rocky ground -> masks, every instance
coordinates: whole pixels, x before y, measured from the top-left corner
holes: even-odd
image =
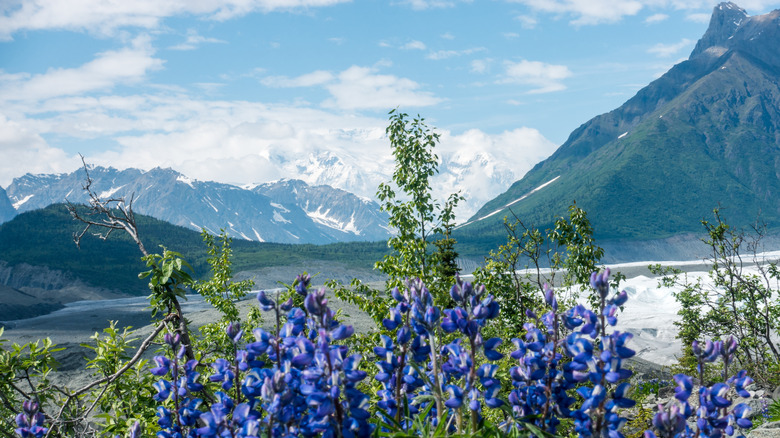
[[[765,416],[769,405],[776,401],[780,400],[780,387],[768,387],[753,383],[746,388],[750,396],[746,397],[739,396],[734,389],[730,390],[728,396],[733,402],[732,407],[743,402],[751,408],[748,417],[754,424],[760,426],[746,434],[747,438],[780,438],[780,422],[767,422]],[[659,388],[658,394],[647,395],[637,406],[629,411],[628,418],[634,418],[642,412],[650,412],[652,416],[661,409],[677,404],[675,397],[675,384]],[[701,386],[695,384],[689,402],[694,413],[699,406],[697,395]],[[696,428],[695,422],[689,420],[689,425],[694,431]]]

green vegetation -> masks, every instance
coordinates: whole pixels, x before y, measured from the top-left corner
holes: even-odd
[[[433,151],[439,140],[439,134],[428,128],[420,117],[409,120],[408,115],[394,110],[390,112],[390,124],[386,131],[390,141],[395,163],[392,183],[379,185],[377,196],[382,204],[382,210],[390,213],[389,226],[396,230],[396,235],[388,239],[387,246],[393,250],[374,266],[389,276],[387,288],[404,287],[405,279],[420,278],[432,289],[435,299],[444,300],[449,288],[438,289],[437,284],[451,284],[457,270],[455,263],[457,256],[451,234],[454,224],[453,210],[463,198],[459,193],[453,194],[441,205],[433,198],[430,179],[438,173],[438,157]]]
[[[395,288],[404,290],[408,279],[421,279],[428,287],[436,303],[443,306],[450,302],[449,288],[458,272],[457,263],[456,241],[452,236],[455,218],[453,210],[463,198],[459,193],[451,194],[442,206],[433,198],[430,179],[438,173],[438,157],[433,151],[439,140],[439,134],[429,128],[419,116],[411,120],[407,114],[392,110],[390,114],[390,123],[386,131],[395,160],[395,165],[392,182],[380,184],[377,195],[384,211],[390,213],[389,224],[397,234],[387,240],[387,247],[391,250],[375,263],[375,268],[388,276],[384,291],[372,289],[355,278],[349,287],[334,281],[328,283],[337,297],[356,305],[371,316],[379,328],[394,302],[389,293]]]
[[[581,291],[590,291],[590,274],[601,270],[600,262],[604,252],[595,242],[593,237],[594,231],[585,211],[574,205],[570,205],[567,217],[559,217],[555,220],[554,228],[542,231],[532,226],[527,226],[516,217],[511,221],[505,217],[506,242],[491,252],[485,259],[485,263],[474,272],[475,283],[486,285],[505,311],[494,327],[497,333],[522,333],[527,311],[539,314],[547,309],[544,300],[545,284],[554,284],[569,292],[560,295],[561,305],[574,306]],[[624,276],[616,272],[611,281],[611,286],[616,289]],[[598,301],[598,297],[592,293],[587,298],[593,309]],[[553,268],[549,271],[542,272],[542,268]]]
[[[12,220],[0,225],[0,259],[11,265],[23,263],[63,271],[91,285],[140,295],[149,291],[146,283],[138,278],[138,273],[146,265],[139,259],[137,245],[125,233],[113,233],[109,239],[103,240],[88,234],[81,241],[80,250],[73,242],[73,235],[80,232],[84,227],[70,216],[64,204],[55,204],[44,209],[23,213]],[[388,251],[384,242],[355,242],[324,245],[300,245],[264,243],[239,240],[233,243],[233,266],[236,271],[255,269],[271,266],[294,265],[319,260],[343,262],[355,266],[369,268]],[[163,245],[169,248],[174,248],[192,265],[192,275],[196,278],[205,278],[211,267],[208,262],[209,255],[198,232],[187,229],[145,216],[137,215],[139,234],[151,252]]]

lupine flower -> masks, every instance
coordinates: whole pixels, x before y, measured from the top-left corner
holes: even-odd
[[[219,358],[211,365],[215,372],[209,378],[210,381],[215,382],[221,382],[222,389],[227,390],[232,388],[235,375],[233,372],[231,364],[226,359]]]
[[[149,371],[154,375],[160,377],[167,375],[170,370],[171,361],[166,357],[162,356],[155,356],[153,359],[157,366]]]
[[[18,427],[14,430],[18,435],[24,438],[29,437],[34,437],[39,438],[45,436],[48,432],[48,428],[44,428],[45,418],[42,412],[40,412],[40,406],[36,401],[28,400],[23,403],[22,408],[22,412],[17,415],[15,419],[16,424]]]
[[[226,333],[228,337],[234,344],[238,343],[243,335],[243,331],[241,330],[241,326],[239,322],[230,322],[226,329]]]
[[[298,276],[295,291],[304,297],[304,310],[292,307],[292,300],[279,304],[261,292],[257,301],[265,310],[278,312],[275,335],[260,329],[253,330],[255,341],[238,350],[233,361],[218,357],[211,365],[214,372],[209,379],[228,391],[240,381],[235,400],[223,391],[202,399],[194,395],[204,389],[194,360],[181,365],[182,348],[178,334],[166,334],[165,341],[177,354],[171,358],[157,356],[150,372],[159,377],[171,376],[155,383],[156,399],[161,403],[173,397],[178,410],[158,406],[158,437],[230,437],[289,436],[358,437],[371,436],[369,397],[355,387],[368,376],[358,367],[363,357],[349,353],[349,347],[332,343],[351,338],[355,330],[338,322],[328,305],[324,289],[309,292],[309,276]],[[551,310],[540,317],[529,311],[522,338],[511,339],[516,348],[509,356],[517,363],[509,372],[513,386],[507,397],[513,417],[499,427],[524,429],[523,422],[531,422],[554,435],[562,418],[573,418],[575,432],[582,436],[598,435],[619,438],[626,421],[619,411],[634,406],[626,380],[632,375],[623,362],[635,354],[627,345],[632,335],[607,328],[617,324],[619,308],[628,300],[624,291],[611,296],[608,271],[591,275],[591,283],[601,300],[598,312],[579,306],[560,313],[553,289],[546,285],[543,297]],[[393,417],[406,408],[413,417],[427,407],[435,390],[434,379],[447,397],[440,412],[430,409],[433,424],[467,405],[475,425],[479,423],[483,409],[499,408],[507,402],[499,397],[501,386],[496,365],[482,362],[502,359],[502,338],[482,339],[481,328],[499,314],[498,304],[482,286],[474,287],[458,278],[450,293],[457,307],[439,311],[425,285],[419,280],[408,281],[405,292],[396,288],[390,293],[397,302],[382,326],[397,333],[380,336],[381,343],[374,348],[378,373],[373,377],[382,384],[376,405]],[[703,436],[732,435],[736,428],[751,427],[747,405],[732,406],[727,393],[732,386],[744,397],[752,380],[742,371],[727,381],[699,390],[699,408],[694,412],[688,402],[694,384],[689,376],[676,375],[675,402],[661,408],[653,420],[654,431],[645,431],[645,437],[693,436],[688,422],[693,420]],[[721,357],[727,365],[737,350],[736,340],[694,343],[692,350],[702,365]],[[23,436],[44,436],[43,415],[30,405],[17,418],[17,433]],[[460,332],[464,337],[439,348],[435,343],[439,326],[446,333]],[[238,348],[242,335],[239,324],[229,324],[225,333]],[[439,373],[429,366],[428,359],[439,359]],[[573,410],[575,393],[583,400],[578,410]],[[401,418],[401,427],[407,427],[413,418]],[[559,325],[572,333],[559,336]],[[280,312],[287,312],[286,322],[282,324]],[[590,384],[575,390],[577,383]],[[131,437],[141,433],[131,429]],[[399,394],[406,400],[399,405]]]
[[[681,437],[694,436],[694,432],[686,422],[695,420],[696,435],[711,437],[732,436],[735,432],[734,427],[751,428],[753,423],[747,418],[751,408],[744,404],[739,404],[729,411],[732,402],[728,397],[731,384],[735,385],[738,393],[743,396],[749,396],[742,386],[753,383],[744,370],[725,382],[718,382],[709,387],[701,387],[698,394],[699,408],[694,412],[688,402],[693,389],[693,381],[690,377],[680,374],[673,376],[678,385],[674,392],[679,404],[666,407],[659,406],[659,411],[653,419],[653,424],[659,437]],[[724,353],[731,356],[736,350],[736,342],[730,339],[723,343],[706,341],[703,349],[698,341],[692,344],[692,351],[699,361],[699,370],[701,376],[704,372],[704,364],[715,360]],[[645,438],[657,437],[652,431],[645,431]]]

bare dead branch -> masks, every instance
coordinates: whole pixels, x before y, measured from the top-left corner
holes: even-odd
[[[50,418],[53,424],[59,423],[68,405],[80,396],[98,385],[105,384],[98,396],[93,401],[89,407],[76,418],[70,420],[67,422],[78,422],[87,418],[102,398],[109,386],[137,363],[143,354],[151,345],[153,341],[161,331],[167,327],[167,323],[176,319],[177,315],[172,313],[162,320],[158,322],[156,327],[147,337],[138,348],[133,357],[121,368],[117,372],[113,374],[94,381],[75,391],[70,393],[62,391],[66,396],[66,399],[55,416]],[[52,426],[46,436],[52,433],[55,428]]]
[[[68,211],[73,218],[85,224],[84,230],[73,235],[74,241],[79,248],[81,240],[93,226],[102,230],[97,232],[91,232],[91,234],[103,240],[107,239],[113,230],[123,230],[132,238],[144,256],[149,256],[140,238],[132,206],[135,196],[131,195],[129,202],[123,197],[103,199],[92,189],[93,181],[89,173],[89,168],[84,157],[80,154],[85,174],[85,182],[81,187],[89,196],[88,207],[84,213],[80,212],[78,207],[66,199]]]

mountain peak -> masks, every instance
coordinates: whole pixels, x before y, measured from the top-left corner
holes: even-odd
[[[690,56],[692,58],[709,50],[727,46],[730,40],[735,34],[737,30],[745,21],[748,15],[744,9],[732,2],[724,2],[714,7],[713,13],[707,30],[698,42]]]
[[[715,8],[709,28],[697,45],[691,59],[677,64],[618,108],[587,121],[550,157],[536,166],[501,195],[483,206],[467,225],[459,229],[457,239],[505,239],[502,217],[508,214],[540,227],[549,226],[575,198],[578,206],[586,210],[599,238],[653,240],[688,233],[701,233],[700,221],[719,205],[731,224],[740,227],[753,223],[758,214],[772,231],[780,229],[780,162],[778,158],[780,122],[780,10],[761,15],[749,16],[734,3],[722,3]]]

